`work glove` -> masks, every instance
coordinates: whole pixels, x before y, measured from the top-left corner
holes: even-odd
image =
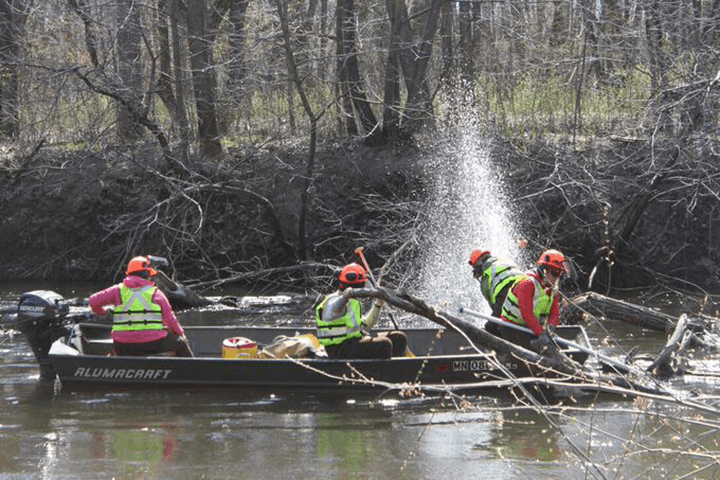
[[[530,340],[530,344],[535,351],[541,354],[545,355],[554,353],[558,351],[557,345],[546,330],[542,333],[535,339],[531,341]]]
[[[376,298],[374,302],[374,305],[379,308],[384,306],[388,303],[383,299],[379,298]]]

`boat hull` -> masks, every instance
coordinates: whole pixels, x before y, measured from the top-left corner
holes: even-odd
[[[235,386],[309,388],[378,388],[402,385],[457,385],[477,382],[480,374],[491,374],[496,370],[484,356],[464,356],[399,358],[390,360],[357,360],[347,361],[312,359],[284,360],[231,360],[202,358],[116,357],[74,356],[53,356],[51,363],[63,385],[98,384],[118,385],[189,386]]]
[[[140,385],[159,387],[260,387],[306,389],[398,389],[422,387],[426,389],[451,390],[475,389],[481,381],[492,379],[507,379],[503,369],[507,369],[515,378],[533,374],[526,366],[516,360],[502,360],[477,352],[467,346],[467,341],[457,333],[436,329],[406,329],[410,347],[417,356],[377,360],[337,360],[324,357],[293,359],[222,359],[221,348],[224,339],[235,337],[250,338],[262,345],[271,343],[278,335],[292,336],[312,332],[312,329],[212,327],[188,327],[185,332],[196,354],[194,358],[161,357],[130,357],[108,356],[112,347],[107,326],[85,324],[71,340],[61,339],[59,343],[76,346],[77,350],[65,345],[63,349],[52,349],[48,361],[65,387],[98,386],[117,387]]]

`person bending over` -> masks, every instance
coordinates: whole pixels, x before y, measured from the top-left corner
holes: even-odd
[[[558,283],[563,274],[568,271],[565,257],[560,251],[551,249],[543,252],[537,262],[537,268],[532,272],[523,275],[516,279],[512,285],[502,306],[501,320],[531,329],[533,335],[528,335],[510,328],[501,327],[502,337],[509,341],[542,353],[549,349],[555,348],[555,343],[552,337],[555,327],[559,322],[559,302]]]
[[[473,276],[480,284],[482,295],[488,303],[492,311],[492,316],[500,318],[503,304],[510,288],[516,280],[524,274],[514,261],[506,258],[492,255],[490,251],[476,249],[471,252],[469,263],[473,268]]]

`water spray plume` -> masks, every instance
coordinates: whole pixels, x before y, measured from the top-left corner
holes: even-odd
[[[474,249],[490,250],[493,255],[501,255],[514,259],[520,266],[524,263],[519,252],[528,244],[518,233],[503,180],[503,172],[492,158],[490,141],[485,137],[479,119],[470,111],[455,116],[455,124],[449,127],[446,122],[446,133],[442,134],[433,153],[424,159],[427,177],[431,179],[432,192],[427,211],[427,228],[423,243],[425,249],[418,290],[421,298],[427,298],[431,304],[441,304],[470,305],[479,310],[488,310],[468,265],[468,258]]]

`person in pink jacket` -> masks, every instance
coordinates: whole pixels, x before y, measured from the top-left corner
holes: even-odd
[[[98,315],[112,314],[113,319],[112,336],[115,352],[119,356],[127,356],[149,355],[170,351],[181,357],[193,357],[192,350],[165,294],[154,284],[153,277],[158,273],[151,265],[150,259],[145,256],[137,256],[129,262],[125,278],[122,283],[105,289],[90,296],[89,305],[93,312]]]

